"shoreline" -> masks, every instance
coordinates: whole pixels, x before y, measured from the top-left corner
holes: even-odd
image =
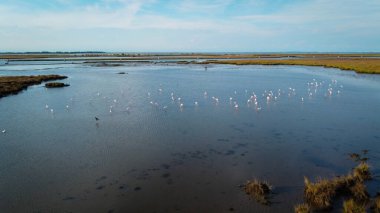
[[[61,61],[66,63],[73,62],[89,63],[125,63],[132,62],[137,63],[142,62],[161,63],[194,64],[220,64],[243,65],[290,65],[313,66],[319,66],[331,68],[337,68],[343,70],[351,70],[357,73],[374,74],[380,74],[380,53],[355,54],[351,53],[343,54],[322,53],[316,54],[287,54],[283,53],[269,54],[195,54],[188,53],[180,54],[135,54],[113,53],[100,53],[96,54],[0,54],[0,60],[4,60],[4,65],[11,64],[14,62],[26,61],[30,62],[37,61]]]

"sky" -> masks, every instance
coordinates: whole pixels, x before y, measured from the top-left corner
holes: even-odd
[[[100,0],[0,0],[0,52],[13,51],[96,51],[119,52],[380,52],[380,0],[234,0]]]

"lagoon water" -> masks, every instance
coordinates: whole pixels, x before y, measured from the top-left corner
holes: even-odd
[[[290,66],[242,66],[214,65],[206,69],[198,65],[165,65],[144,63],[140,65],[115,67],[95,67],[78,64],[50,65],[0,65],[0,75],[62,74],[70,77],[62,81],[72,86],[59,89],[47,89],[40,85],[33,86],[19,94],[0,99],[0,130],[7,130],[0,134],[0,212],[240,212],[292,212],[295,204],[302,202],[303,178],[330,177],[348,172],[356,164],[348,159],[348,153],[369,149],[369,163],[376,178],[369,183],[369,191],[373,195],[379,190],[380,156],[380,76],[362,75],[350,72],[318,67]],[[239,186],[252,178],[266,180],[275,187],[271,206],[262,206],[249,198]],[[253,101],[246,103],[253,93],[257,96],[257,107]],[[117,72],[127,72],[123,76]]]

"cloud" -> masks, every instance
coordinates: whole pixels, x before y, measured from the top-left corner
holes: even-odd
[[[79,7],[73,10],[65,11],[43,11],[24,13],[26,12],[21,13],[14,8],[10,7],[0,6],[0,26],[4,27],[45,28],[59,29],[92,28],[127,28],[135,17],[137,12],[139,11],[144,1],[113,0],[105,0],[102,5],[96,4]],[[106,9],[110,4],[116,1],[121,4],[119,8],[112,10]]]
[[[0,40],[2,48],[11,49],[14,45],[39,46],[59,47],[71,42],[77,48],[95,49],[116,48],[127,48],[132,47],[137,50],[141,47],[146,49],[150,47],[156,51],[162,48],[166,50],[190,49],[219,50],[225,49],[233,51],[271,51],[294,50],[298,51],[329,50],[339,51],[339,48],[345,50],[366,49],[371,50],[380,49],[380,30],[378,22],[380,18],[380,0],[368,0],[364,2],[359,2],[355,0],[341,0],[333,1],[321,0],[299,1],[290,1],[284,4],[282,0],[274,0],[274,2],[282,2],[281,6],[269,3],[263,0],[243,1],[222,0],[202,1],[198,0],[170,1],[146,0],[98,0],[89,4],[85,1],[67,0],[52,0],[47,7],[40,6],[36,9],[29,9],[21,4],[0,4]],[[255,7],[250,9],[241,12],[242,8]]]
[[[182,1],[176,1],[176,3],[172,7],[179,12],[192,13],[198,13],[196,14],[205,13],[211,13],[218,12],[222,11],[227,7],[234,1],[230,0],[216,0],[206,1],[184,0]]]
[[[55,29],[61,30],[64,29],[115,29],[128,30],[155,29],[200,31],[214,31],[224,33],[247,33],[259,35],[267,35],[271,33],[246,23],[242,23],[232,20],[226,20],[198,18],[169,17],[164,14],[138,14],[144,4],[153,3],[155,1],[111,0],[104,0],[96,4],[88,5],[73,10],[57,12],[46,11],[26,13],[20,13],[14,10],[14,8],[0,7],[0,21],[1,19],[0,26],[5,27],[32,28]],[[216,5],[211,6],[207,4],[197,4],[197,8],[216,8],[228,5],[230,1],[215,1]],[[113,3],[121,4],[115,9],[109,10]],[[190,4],[186,0],[180,7]],[[192,11],[195,6],[189,7]]]

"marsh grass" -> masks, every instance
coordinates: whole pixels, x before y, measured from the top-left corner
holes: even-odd
[[[306,204],[302,203],[304,204],[299,204],[294,207],[294,209],[295,213],[310,213],[311,211],[311,210],[308,204]]]
[[[376,74],[380,74],[380,59],[362,58],[333,58],[335,59],[327,58],[317,58],[313,59],[307,58],[305,59],[288,59],[278,60],[280,59],[266,60],[259,59],[251,60],[227,60],[211,61],[201,62],[204,63],[231,64],[238,65],[291,65],[314,66],[319,66],[333,68],[337,68],[343,70],[350,70],[355,71],[358,73]]]
[[[344,201],[343,206],[343,213],[366,213],[366,205],[362,203],[358,202],[353,199],[349,199],[349,200]]]
[[[0,98],[11,94],[16,94],[21,91],[27,88],[28,86],[33,85],[39,84],[45,81],[56,80],[64,79],[68,77],[64,76],[56,75],[39,75],[37,76],[4,76],[0,77]]]
[[[353,176],[356,178],[361,181],[370,180],[372,178],[371,175],[370,169],[369,165],[365,162],[361,162],[359,165],[354,168],[353,172]]]
[[[263,182],[256,179],[249,181],[245,184],[244,189],[244,190],[250,197],[254,199],[261,204],[266,205],[270,205],[269,196],[272,190],[272,186],[266,182]]]
[[[310,181],[306,176],[304,179],[305,186],[304,193],[305,200],[312,206],[318,209],[328,209],[332,207],[332,202],[336,194],[337,190],[336,180],[321,179],[319,179],[314,183]]]
[[[378,193],[376,197],[373,200],[371,206],[371,212],[376,213],[380,213],[380,194]]]
[[[369,193],[367,192],[366,187],[363,183],[364,182],[356,181],[354,185],[349,188],[351,194],[354,200],[361,203],[368,203],[370,199]]]
[[[364,184],[364,180],[369,180],[371,177],[369,166],[366,162],[362,162],[354,168],[352,172],[347,175],[343,176],[335,177],[330,179],[326,179],[318,178],[315,182],[311,182],[306,176],[304,179],[305,185],[304,192],[304,196],[306,201],[309,205],[315,209],[320,210],[324,210],[331,209],[333,205],[334,199],[338,196],[344,195],[345,196],[349,195],[357,202],[364,205],[369,202],[369,195]]]
[[[70,85],[68,84],[67,84],[59,82],[49,82],[51,83],[46,83],[45,86],[47,88],[55,88],[66,87]]]

